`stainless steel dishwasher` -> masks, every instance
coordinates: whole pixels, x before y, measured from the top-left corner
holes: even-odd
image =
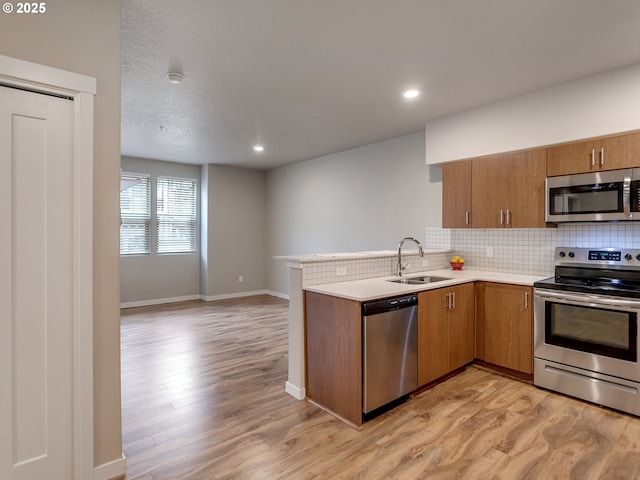
[[[366,414],[417,389],[417,295],[404,296],[370,302],[362,304],[363,370],[363,413]]]

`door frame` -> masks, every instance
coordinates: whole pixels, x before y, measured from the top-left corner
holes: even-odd
[[[96,79],[91,77],[0,55],[0,85],[9,86],[35,92],[69,97],[74,100],[73,127],[73,193],[72,304],[73,350],[72,354],[73,384],[73,448],[73,479],[94,479],[94,473],[93,328],[93,145],[94,99],[96,92]]]

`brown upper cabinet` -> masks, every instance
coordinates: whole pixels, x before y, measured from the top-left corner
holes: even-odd
[[[477,228],[542,228],[546,226],[544,211],[545,203],[546,149],[536,149],[476,158],[472,159],[471,190],[473,212],[472,227]],[[443,190],[449,188],[444,182],[443,172]]]
[[[640,166],[640,132],[604,137],[577,142],[564,144],[548,148],[547,171],[548,176],[556,176],[579,173],[584,173],[635,167]]]
[[[472,219],[472,160],[465,160],[443,164],[443,189],[442,194],[443,204],[443,228],[470,228]]]

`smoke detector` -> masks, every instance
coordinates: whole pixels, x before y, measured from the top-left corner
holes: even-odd
[[[167,74],[167,77],[170,83],[175,84],[181,84],[183,83],[184,75],[181,74],[176,72],[171,72]]]

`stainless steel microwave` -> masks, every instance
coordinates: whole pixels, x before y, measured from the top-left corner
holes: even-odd
[[[640,221],[640,168],[635,168],[551,177],[546,178],[546,221],[555,223],[568,222],[630,221]]]

